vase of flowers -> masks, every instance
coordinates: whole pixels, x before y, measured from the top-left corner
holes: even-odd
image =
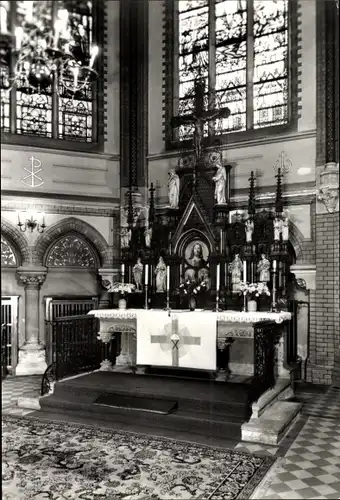
[[[127,307],[127,302],[126,298],[129,293],[133,293],[135,290],[135,285],[133,284],[127,283],[115,282],[108,291],[112,293],[118,293],[120,294],[118,302],[118,308],[121,309],[126,309]]]
[[[208,283],[206,279],[197,280],[192,278],[185,278],[181,283],[179,287],[179,293],[184,297],[188,298],[189,306],[190,311],[194,311],[197,306],[197,297],[208,289]]]
[[[261,295],[265,295],[270,296],[270,292],[266,283],[265,282],[253,283],[247,283],[241,282],[239,289],[240,289],[240,293],[244,295],[245,301],[247,298],[247,308],[248,312],[253,312],[257,311],[257,298]]]

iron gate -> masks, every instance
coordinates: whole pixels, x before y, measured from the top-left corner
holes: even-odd
[[[48,366],[52,363],[56,361],[56,337],[53,335],[52,322],[59,318],[64,317],[77,316],[86,315],[91,310],[98,308],[98,297],[89,297],[73,299],[71,298],[55,298],[49,297],[45,299],[46,308],[45,311],[46,339],[46,353]]]
[[[11,297],[2,297],[1,300],[1,361],[3,372],[11,373],[14,374],[17,363],[18,339],[18,327],[17,323],[18,313],[18,296],[13,296]]]

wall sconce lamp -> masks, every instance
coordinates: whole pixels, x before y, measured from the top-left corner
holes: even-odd
[[[45,223],[45,218],[43,214],[43,219],[42,224],[40,224],[34,219],[32,214],[30,219],[27,219],[23,222],[20,221],[20,217],[18,213],[18,221],[17,225],[23,233],[24,232],[29,228],[32,233],[34,229],[37,228],[38,233],[43,233],[46,227],[47,227]]]

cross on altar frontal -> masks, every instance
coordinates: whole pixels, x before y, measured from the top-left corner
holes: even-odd
[[[159,344],[166,352],[171,350],[172,356],[172,367],[178,367],[179,363],[180,349],[186,346],[201,346],[201,336],[193,336],[189,335],[190,331],[186,328],[179,330],[178,318],[171,318],[171,322],[164,326],[164,335],[151,335],[150,340],[151,344]]]
[[[194,130],[193,140],[196,160],[194,170],[194,179],[196,176],[196,171],[197,167],[200,163],[202,154],[202,145],[204,130],[204,126],[206,122],[212,121],[218,119],[230,117],[230,108],[216,109],[211,109],[205,110],[204,102],[205,88],[205,81],[202,79],[197,79],[194,85],[195,95],[194,100],[195,104],[193,112],[194,113],[185,115],[173,117],[171,123],[172,127],[177,128],[183,125],[194,125],[195,129]]]

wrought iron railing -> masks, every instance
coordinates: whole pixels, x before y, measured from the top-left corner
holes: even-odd
[[[1,327],[1,379],[5,378],[7,374],[8,370],[7,369],[7,331],[6,324],[2,324]]]
[[[61,317],[49,322],[48,328],[49,336],[47,342],[53,346],[52,361],[49,366],[44,375],[42,383],[42,393],[48,392],[50,385],[49,377],[55,378],[55,380],[92,371],[99,368],[101,362],[104,358],[103,343],[97,337],[99,329],[98,324],[98,319],[87,315]]]

